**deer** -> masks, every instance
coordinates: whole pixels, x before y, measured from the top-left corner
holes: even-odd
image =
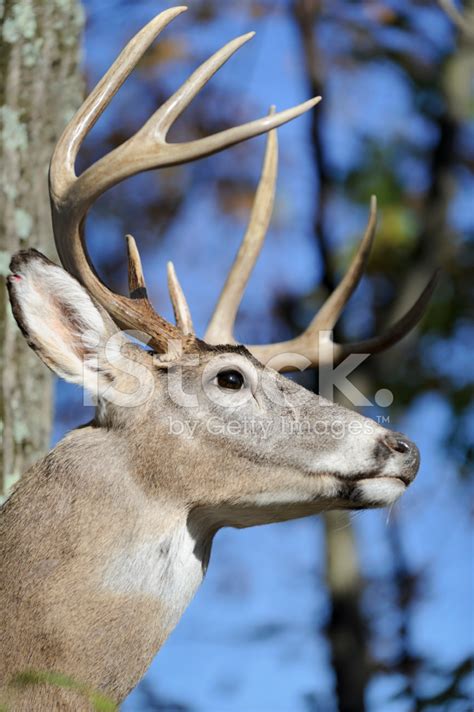
[[[409,311],[383,334],[351,344],[335,343],[331,331],[363,275],[376,229],[376,201],[373,197],[366,232],[343,278],[303,333],[285,343],[243,345],[234,337],[234,326],[241,298],[265,238],[274,202],[278,159],[277,128],[317,105],[319,96],[294,107],[193,141],[172,144],[165,139],[171,126],[209,79],[254,33],[232,40],[201,65],[131,138],[76,176],[75,163],[83,140],[151,43],[186,7],[164,10],[133,37],[64,130],[51,159],[49,179],[53,230],[61,267],[34,249],[21,250],[12,257],[7,283],[13,314],[29,346],[58,377],[81,386],[97,400],[95,419],[66,435],[46,456],[26,471],[0,510],[0,701],[11,711],[91,710],[98,695],[117,705],[137,685],[202,582],[208,566],[214,534],[222,527],[241,528],[309,516],[331,510],[367,509],[392,505],[414,480],[420,464],[417,447],[408,438],[302,387],[281,373],[342,362],[349,354],[373,354],[390,347],[412,331],[425,312],[436,282],[434,276]],[[263,166],[246,234],[220,294],[204,338],[196,336],[189,307],[172,263],[168,264],[168,286],[176,324],[172,324],[155,311],[148,296],[139,252],[133,236],[127,236],[129,297],[115,293],[98,277],[85,246],[85,223],[89,209],[104,191],[136,173],[196,160],[263,133],[268,134]],[[70,682],[56,685],[58,675]]]

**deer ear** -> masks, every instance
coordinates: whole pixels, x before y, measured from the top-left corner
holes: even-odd
[[[102,308],[95,304],[79,282],[36,250],[31,249],[18,252],[14,255],[10,264],[11,275],[6,279],[14,316],[30,347],[35,350],[44,363],[59,376],[96,393],[110,384],[114,377],[112,367],[101,356],[109,339],[118,332],[118,328]],[[125,342],[125,337],[119,336],[119,345]]]

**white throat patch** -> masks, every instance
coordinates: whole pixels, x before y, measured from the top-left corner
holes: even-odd
[[[188,604],[203,579],[203,570],[201,562],[195,553],[195,543],[186,526],[183,525],[162,535],[160,539],[148,538],[116,551],[109,561],[104,572],[103,587],[112,593],[145,596],[160,600],[171,614],[175,613],[179,617]]]

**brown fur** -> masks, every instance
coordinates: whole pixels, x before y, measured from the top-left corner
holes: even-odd
[[[101,591],[97,578],[109,554],[121,538],[128,535],[140,513],[134,486],[112,472],[104,476],[101,465],[104,452],[111,448],[120,453],[120,439],[95,428],[87,428],[73,434],[41,463],[26,474],[14,494],[3,508],[0,523],[0,602],[7,619],[0,632],[1,681],[5,684],[15,674],[26,670],[60,672],[98,691],[105,691],[114,700],[121,700],[143,675],[166,634],[162,604],[144,597],[118,596]],[[64,697],[65,693],[53,689],[42,693],[45,702]],[[86,472],[81,465],[81,440],[91,456]],[[21,693],[21,698],[35,699],[36,690]],[[123,667],[126,658],[129,676],[124,678]]]
[[[124,339],[123,346],[132,368],[126,373],[105,361],[89,362],[89,383],[93,382],[93,368],[100,369],[102,397],[95,422],[70,434],[24,476],[0,512],[0,608],[3,618],[0,634],[0,703],[6,701],[11,712],[92,709],[88,696],[47,683],[18,686],[13,681],[24,672],[61,673],[88,690],[100,693],[118,704],[139,681],[191,599],[207,568],[213,535],[222,526],[244,527],[314,514],[326,509],[380,506],[392,502],[405,489],[400,477],[414,478],[418,464],[415,447],[403,455],[386,445],[387,431],[359,415],[312,395],[273,371],[266,371],[243,347],[211,347],[197,341],[194,354],[185,354],[180,363],[165,363]],[[64,273],[65,290],[57,290],[47,309],[32,294],[49,295],[49,271],[34,253],[17,261],[22,279],[11,282],[10,293],[28,338],[44,361],[71,381],[81,381],[73,351],[81,323],[73,310],[80,296],[86,318],[103,341],[117,329],[104,313],[85,299],[82,287]],[[119,392],[132,393],[137,383],[136,372],[145,366],[152,375],[154,390],[143,404],[135,407],[115,406],[107,396],[111,383]],[[223,393],[215,383],[220,368],[237,368],[244,374],[248,399],[239,405],[234,392]],[[197,403],[188,407],[175,401],[172,383],[177,376],[185,394],[194,394]],[[51,340],[51,327],[64,307],[70,331]],[[329,429],[336,422],[358,425],[358,434],[339,437]],[[318,422],[328,427],[325,432],[316,434],[298,426]],[[170,422],[185,423],[192,435],[174,434]],[[229,435],[234,423],[251,428]],[[51,278],[55,286],[62,278],[55,267]],[[214,420],[224,427],[216,432],[209,427]],[[43,335],[43,321],[49,329],[49,341]],[[97,343],[97,353],[101,355],[104,343]]]

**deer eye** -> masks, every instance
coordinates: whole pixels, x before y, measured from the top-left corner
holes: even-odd
[[[220,388],[230,389],[237,390],[241,389],[244,384],[244,378],[242,374],[238,371],[234,370],[225,370],[218,373],[217,378],[217,382]]]

